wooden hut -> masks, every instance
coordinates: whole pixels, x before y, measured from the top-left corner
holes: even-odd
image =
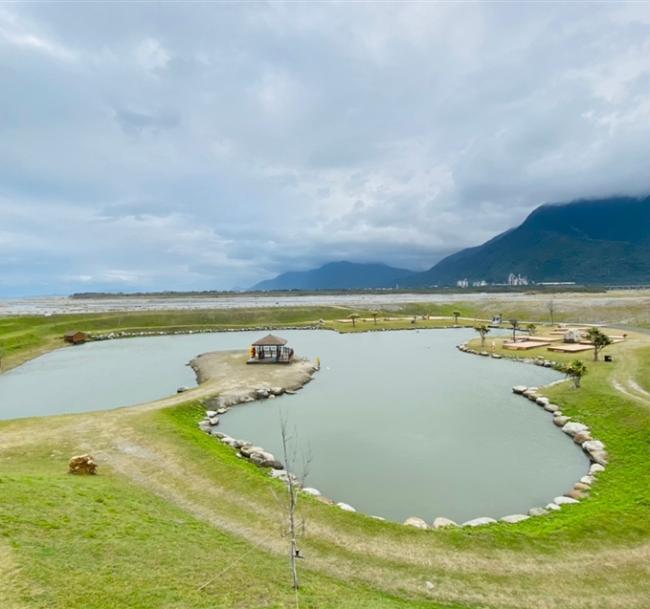
[[[69,331],[64,334],[64,341],[74,344],[81,344],[85,343],[88,338],[87,334],[84,332],[76,330],[72,330],[74,331]]]
[[[269,333],[268,335],[256,341],[250,346],[248,363],[288,363],[292,360],[294,353],[293,349],[287,346],[287,340]]]

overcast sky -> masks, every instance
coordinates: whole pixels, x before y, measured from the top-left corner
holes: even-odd
[[[141,4],[127,3],[0,3],[0,295],[46,294],[88,290],[216,289],[246,286],[285,270],[299,270],[332,260],[377,261],[425,270],[444,254],[479,243],[516,224],[540,203],[614,194],[641,194],[650,191],[650,4],[378,3]]]

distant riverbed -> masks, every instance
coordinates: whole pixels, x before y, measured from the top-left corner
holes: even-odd
[[[512,384],[543,385],[560,377],[555,371],[502,360],[474,357],[458,352],[454,345],[474,334],[466,329],[342,334],[325,331],[282,331],[298,354],[321,358],[322,366],[314,381],[296,395],[235,407],[222,418],[221,429],[230,435],[251,441],[280,456],[279,423],[281,414],[287,417],[302,450],[312,456],[308,483],[335,500],[352,504],[359,510],[400,521],[412,514],[430,520],[440,515],[459,520],[480,516],[498,517],[548,503],[586,473],[588,464],[580,449],[552,424],[548,413],[511,393]],[[52,352],[0,376],[0,419],[105,409],[156,399],[174,393],[178,385],[195,385],[192,370],[184,364],[202,352],[245,348],[260,332],[242,332],[137,338],[93,343]]]
[[[218,297],[188,296],[163,297],[157,296],[136,296],[92,298],[79,299],[62,296],[52,296],[0,299],[0,315],[42,315],[84,313],[102,313],[120,311],[153,311],[288,307],[330,306],[334,305],[370,308],[412,303],[446,303],[463,301],[479,304],[500,301],[543,304],[545,312],[549,294],[516,292],[488,293],[466,292],[461,290],[454,293],[387,293],[295,294],[269,295],[248,293],[223,295]],[[557,307],[570,310],[577,305],[603,307],[613,304],[631,306],[646,306],[650,300],[650,292],[646,290],[623,290],[614,292],[592,293],[568,292],[552,295]]]

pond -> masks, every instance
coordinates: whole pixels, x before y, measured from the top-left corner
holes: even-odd
[[[511,392],[512,384],[543,385],[560,378],[558,372],[533,366],[463,354],[454,345],[476,334],[466,329],[341,334],[325,331],[282,331],[298,354],[321,359],[322,367],[315,380],[295,395],[235,407],[222,418],[221,429],[232,436],[249,440],[280,456],[280,418],[286,417],[300,453],[311,458],[308,484],[334,500],[349,503],[360,511],[398,521],[416,515],[430,521],[438,515],[461,521],[480,516],[500,517],[512,513],[525,513],[532,506],[544,505],[570,488],[589,468],[581,449],[554,426],[548,413]],[[139,338],[92,343],[51,353],[0,376],[0,419],[111,408],[159,398],[174,393],[178,385],[195,385],[192,369],[183,365],[200,352],[242,348],[260,336],[260,331]]]

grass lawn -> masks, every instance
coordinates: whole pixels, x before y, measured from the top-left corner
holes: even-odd
[[[87,609],[122,608],[295,607],[297,601],[290,588],[283,522],[283,486],[195,428],[203,410],[197,401],[166,408],[138,408],[38,419],[0,422],[0,608]],[[299,507],[306,528],[300,544],[307,558],[300,564],[303,583],[298,599],[300,607],[442,607],[531,609],[613,607],[647,609],[650,592],[650,402],[642,390],[650,386],[650,339],[633,333],[626,342],[609,347],[614,363],[590,362],[591,353],[580,354],[590,368],[579,391],[564,383],[544,391],[569,415],[591,426],[594,436],[606,442],[611,461],[587,500],[552,514],[516,525],[500,524],[482,528],[422,531],[345,512],[305,497]],[[261,318],[264,325],[306,324],[322,318],[332,327],[350,330],[346,311],[339,308],[311,310],[276,309],[271,312],[227,312],[231,317],[210,318],[210,312],[89,316],[75,320],[46,318],[47,323],[26,319],[0,325],[0,336],[14,340],[13,362],[37,352],[64,330],[84,322],[84,329],[203,327],[220,323],[246,327]],[[70,455],[88,451],[95,455],[100,465],[97,477],[76,477],[65,474]],[[416,321],[417,326],[454,323],[450,320]],[[392,323],[412,326],[409,319],[378,323],[392,329]],[[355,330],[374,329],[371,321],[358,323]],[[502,350],[504,357],[529,356]],[[279,321],[273,313],[292,311]],[[522,399],[522,408],[535,407]]]

